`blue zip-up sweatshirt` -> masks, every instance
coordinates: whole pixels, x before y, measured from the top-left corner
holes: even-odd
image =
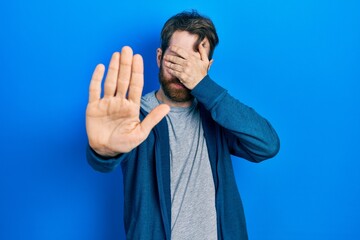
[[[254,162],[258,162],[275,156],[279,150],[279,138],[269,122],[254,111],[231,96],[226,91],[207,76],[190,92],[198,99],[200,111],[215,186],[218,240],[243,240],[248,239],[243,207],[236,183],[231,158],[231,154]],[[87,158],[91,166],[98,171],[105,172],[111,171],[120,164],[123,172],[124,192],[124,222],[127,239],[154,240],[171,240],[171,210],[169,137],[166,118],[156,125],[144,142],[128,153],[109,159],[103,158],[95,153],[89,146],[87,150]],[[140,117],[141,121],[148,113],[141,109]]]

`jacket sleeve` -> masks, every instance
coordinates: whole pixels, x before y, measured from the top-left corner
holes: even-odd
[[[130,156],[133,151],[130,152],[125,154],[122,154],[112,158],[107,158],[102,156],[98,154],[88,145],[86,151],[86,157],[89,164],[96,170],[102,172],[109,172],[113,170],[122,162],[126,160]]]
[[[241,157],[254,162],[258,162],[273,157],[278,153],[280,146],[280,142],[277,134],[269,122],[254,110],[233,97],[223,88],[216,83],[207,75],[192,91],[192,95],[209,111],[214,121],[223,127],[225,135],[231,154]]]

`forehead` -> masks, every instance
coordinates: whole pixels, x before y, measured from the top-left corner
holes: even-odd
[[[190,34],[189,32],[185,31],[175,31],[172,36],[170,41],[170,45],[175,45],[183,48],[189,51],[194,51],[194,45],[197,40],[198,40],[198,36],[194,34]],[[204,40],[207,41],[207,40],[208,39]]]

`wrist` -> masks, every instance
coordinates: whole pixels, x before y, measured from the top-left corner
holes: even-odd
[[[200,80],[196,80],[186,85],[184,84],[189,90],[193,90],[207,75],[208,74],[201,76],[198,78],[196,78]]]
[[[116,152],[111,150],[105,146],[95,146],[89,142],[90,147],[94,152],[96,154],[103,158],[107,158],[109,159],[114,157],[120,154],[121,153]]]

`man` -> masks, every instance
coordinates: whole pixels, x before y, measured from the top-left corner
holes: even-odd
[[[113,170],[116,166],[121,165],[124,179],[124,217],[125,231],[128,239],[247,239],[247,235],[243,208],[236,184],[230,154],[256,162],[275,156],[279,149],[279,140],[277,134],[268,122],[253,110],[232,97],[208,76],[208,71],[213,61],[212,56],[214,49],[218,42],[218,36],[211,20],[193,11],[177,14],[166,22],[161,33],[161,48],[157,49],[157,63],[159,67],[160,89],[142,97],[143,79],[143,63],[140,55],[133,55],[131,48],[125,46],[121,52],[115,52],[111,59],[104,86],[104,95],[101,99],[101,84],[105,67],[101,63],[96,67],[90,84],[89,101],[86,113],[86,125],[89,142],[87,153],[88,162],[97,170],[105,172]]]

